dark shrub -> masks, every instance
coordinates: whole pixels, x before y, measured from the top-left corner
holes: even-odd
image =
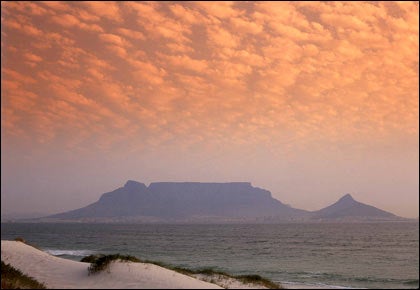
[[[16,269],[8,264],[6,264],[1,260],[1,289],[46,289],[45,285],[28,276],[24,274],[19,270]]]
[[[97,258],[92,257],[93,255],[86,257],[91,260],[91,264],[88,269],[89,273],[90,274],[92,274],[102,271],[107,268],[112,261],[119,260],[124,261],[139,262],[141,261],[137,258],[133,256],[127,255],[114,254],[112,255],[100,255],[99,254]]]
[[[81,262],[91,263],[94,262],[101,257],[105,256],[102,254],[98,254],[100,255],[90,255],[82,258],[80,261]]]

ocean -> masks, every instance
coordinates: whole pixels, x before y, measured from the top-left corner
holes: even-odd
[[[234,274],[257,274],[283,284],[285,288],[297,284],[312,287],[357,288],[419,288],[419,222],[391,222],[387,223],[305,223],[275,224],[223,224],[217,225],[177,224],[90,224],[78,223],[70,224],[56,223],[1,223],[1,240],[10,240],[21,237],[30,243],[54,255],[78,261],[85,255],[103,253],[116,253],[133,255],[144,260],[159,261],[170,265],[196,269],[208,267]]]

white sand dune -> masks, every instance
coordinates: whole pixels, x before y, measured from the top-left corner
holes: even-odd
[[[88,272],[89,263],[78,262],[57,257],[37,249],[24,243],[16,241],[9,241],[1,240],[1,259],[4,263],[9,264],[29,276],[44,284],[47,288],[70,289],[127,289],[131,288],[144,289],[261,289],[268,289],[261,285],[252,283],[248,284],[234,278],[216,274],[211,276],[199,274],[195,274],[191,277],[153,264],[116,261],[112,262],[109,268],[99,273],[89,275]],[[323,285],[314,285],[296,284],[287,285],[287,288],[294,289],[307,289],[346,288]]]
[[[13,241],[5,241],[1,240],[1,259],[4,263],[9,264],[27,275],[32,277],[38,281],[45,284],[47,288],[72,288],[97,289],[118,288],[122,289],[127,288],[150,289],[150,288],[161,289],[223,289],[220,286],[197,279],[153,264],[125,262],[112,262],[109,269],[99,273],[88,275],[88,270],[89,263],[77,262],[53,256],[21,242]]]

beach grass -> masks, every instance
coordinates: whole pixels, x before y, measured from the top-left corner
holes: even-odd
[[[89,261],[89,259],[91,264],[88,269],[89,274],[94,274],[104,270],[108,268],[110,263],[113,261],[117,260],[122,261],[141,262],[140,260],[133,256],[128,255],[112,254],[114,255],[91,255],[86,257],[82,259],[82,262]]]
[[[46,289],[45,285],[26,275],[21,272],[8,264],[6,264],[1,260],[1,289]]]
[[[22,242],[26,244],[27,243],[26,240],[25,240],[21,237],[17,237],[13,240],[17,241]]]
[[[25,244],[34,248],[42,251],[42,249],[37,246],[34,245],[28,242],[24,239],[21,237],[17,237],[13,240],[24,243]]]
[[[260,276],[261,275],[238,275],[240,276],[235,276],[233,277],[245,283],[250,283],[262,285],[270,289],[279,289],[280,285]]]
[[[263,286],[269,289],[282,289],[282,284],[276,283],[258,275],[233,275],[210,267],[195,269],[191,269],[170,265],[162,262],[149,260],[142,260],[134,256],[128,255],[122,255],[118,253],[109,255],[102,254],[90,255],[81,259],[81,262],[91,263],[87,270],[89,275],[101,272],[108,269],[112,261],[127,261],[153,264],[186,275],[197,278],[196,275],[203,275],[205,276],[204,280],[212,283],[217,284],[224,279],[233,279],[245,284],[250,284]],[[45,285],[28,276],[25,275],[20,271],[7,264],[7,265],[1,261],[1,289],[46,289]],[[23,238],[18,237],[14,240],[24,243],[37,249],[39,248],[26,242]]]
[[[164,268],[172,270],[185,275],[192,276],[200,274],[210,277],[218,277],[235,279],[245,284],[251,284],[263,286],[269,289],[282,289],[281,284],[276,283],[258,275],[234,275],[208,267],[194,270],[176,266],[169,265],[165,263],[157,261],[145,260],[141,260],[136,257],[128,255],[119,255],[121,254],[107,255],[100,254],[94,255],[87,256],[81,259],[81,262],[87,262],[92,264],[88,267],[89,274],[93,274],[105,270],[109,266],[110,262],[116,260],[137,262],[153,264]]]

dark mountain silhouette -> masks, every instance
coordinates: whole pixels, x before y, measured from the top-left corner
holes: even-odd
[[[82,208],[63,213],[48,216],[47,219],[72,220],[114,220],[165,221],[236,220],[254,220],[258,219],[275,220],[289,220],[308,216],[309,212],[288,206],[271,197],[271,193],[266,190],[254,187],[250,183],[244,182],[220,183],[176,182],[165,182],[151,183],[148,188],[142,183],[130,180],[122,187],[102,195],[98,201]]]
[[[353,198],[350,194],[346,194],[335,203],[329,206],[317,211],[313,212],[313,218],[320,219],[370,219],[374,220],[387,219],[394,219],[398,217],[391,213],[384,211],[372,206],[361,203],[353,199]]]
[[[45,221],[128,222],[259,222],[341,220],[347,221],[358,220],[389,220],[402,219],[390,213],[354,200],[348,193],[335,203],[323,209],[312,212],[293,208],[273,198],[269,191],[255,187],[247,182],[216,183],[182,182],[165,182],[151,183],[147,188],[145,184],[129,180],[124,186],[110,192],[102,194],[99,200],[85,207],[78,209],[45,217],[37,220]]]

